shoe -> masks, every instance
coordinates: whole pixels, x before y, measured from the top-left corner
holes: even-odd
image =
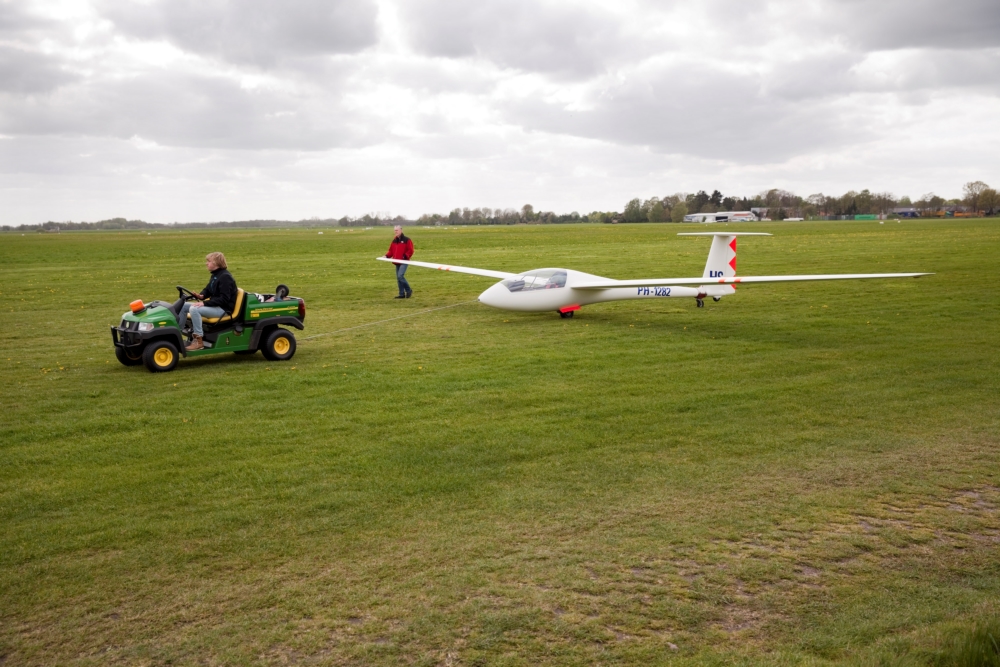
[[[193,338],[193,342],[189,345],[185,347],[186,351],[195,351],[199,350],[204,349],[203,338],[201,335],[194,334]]]
[[[411,292],[408,292],[405,296],[406,299],[411,298],[412,294],[412,290]]]
[[[399,295],[395,297],[393,298],[395,299],[402,299],[407,298],[403,295]]]

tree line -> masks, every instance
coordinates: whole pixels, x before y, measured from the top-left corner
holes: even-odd
[[[1000,214],[1000,194],[981,180],[964,184],[962,198],[946,199],[930,192],[913,201],[909,196],[896,197],[889,192],[849,191],[839,196],[829,196],[819,193],[803,197],[782,189],[772,188],[752,197],[725,196],[718,190],[682,193],[646,199],[634,198],[626,203],[623,211],[596,211],[583,215],[575,211],[568,214],[559,214],[549,211],[536,211],[532,205],[526,204],[520,208],[456,208],[446,214],[424,214],[415,220],[384,213],[370,213],[357,217],[313,218],[294,221],[256,220],[222,222],[156,223],[115,218],[94,222],[53,222],[0,227],[4,231],[43,231],[182,229],[218,228],[333,227],[365,227],[403,225],[488,225],[641,222],[680,222],[689,214],[757,209],[773,220],[792,218],[816,219],[875,214],[886,215],[900,209],[910,209],[922,215],[943,215],[945,210],[988,216]]]
[[[802,197],[786,190],[775,188],[764,191],[752,197],[725,196],[717,189],[708,194],[704,189],[694,194],[679,193],[660,198],[655,197],[645,200],[634,198],[625,205],[622,214],[598,214],[603,217],[616,215],[621,222],[680,222],[688,214],[763,209],[772,220],[780,220],[793,217],[809,219],[858,215],[889,214],[898,209],[910,209],[923,214],[937,213],[947,209],[992,216],[1000,212],[1000,194],[982,181],[972,181],[963,186],[963,198],[946,199],[930,192],[915,200],[907,196],[896,197],[888,192],[857,191],[851,190],[839,196],[830,196],[820,193]]]
[[[381,217],[377,214],[368,214],[356,218],[345,216],[339,219],[331,218],[324,219],[316,217],[294,221],[270,219],[238,221],[171,223],[152,223],[141,220],[129,220],[121,217],[93,222],[60,222],[50,221],[38,224],[24,224],[17,226],[2,225],[1,231],[38,231],[43,232],[78,231],[155,230],[227,228],[326,227],[387,226],[398,224],[413,224],[401,216],[387,216]]]

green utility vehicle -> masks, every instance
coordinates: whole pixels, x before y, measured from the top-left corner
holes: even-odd
[[[110,326],[117,359],[126,366],[145,365],[150,372],[173,371],[181,356],[196,357],[224,353],[253,354],[259,349],[268,360],[282,361],[291,359],[297,349],[294,334],[283,326],[303,330],[306,310],[303,299],[288,296],[288,287],[279,284],[274,294],[253,294],[238,288],[233,314],[215,318],[203,317],[205,349],[185,351],[186,336],[190,334],[190,320],[179,323],[177,317],[185,302],[198,300],[194,293],[181,286],[177,286],[179,297],[175,302],[155,301],[145,305],[141,300],[133,302],[118,326]]]

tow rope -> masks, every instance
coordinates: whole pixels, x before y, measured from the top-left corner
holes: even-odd
[[[478,300],[469,300],[471,301],[462,302],[450,305],[428,309],[378,321],[363,324],[336,330],[335,331],[325,332],[298,339],[304,341],[330,335],[333,335],[349,331],[381,324],[405,318],[460,306],[476,302]]]

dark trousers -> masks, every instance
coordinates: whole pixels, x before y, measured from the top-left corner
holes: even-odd
[[[405,296],[412,293],[412,290],[404,275],[408,267],[406,264],[400,264],[395,266],[396,272],[396,277],[400,296]]]

